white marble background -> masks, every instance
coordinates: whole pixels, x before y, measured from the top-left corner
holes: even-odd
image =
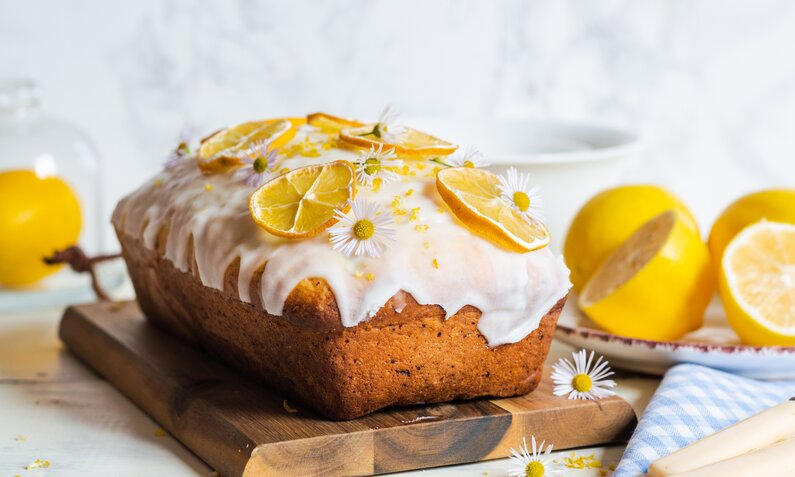
[[[158,168],[180,127],[188,121],[209,129],[242,119],[318,110],[361,117],[375,116],[388,101],[407,115],[470,115],[548,118],[601,122],[640,129],[651,141],[645,164],[628,179],[662,182],[684,197],[707,227],[723,205],[739,194],[760,187],[795,184],[795,2],[785,0],[435,1],[365,1],[141,0],[122,2],[96,0],[0,1],[0,76],[31,76],[43,86],[47,110],[77,122],[95,139],[105,163],[107,214],[117,199]]]

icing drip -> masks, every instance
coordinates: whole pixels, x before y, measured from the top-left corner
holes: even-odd
[[[542,316],[569,291],[568,271],[560,256],[556,256],[547,248],[524,254],[507,251],[469,232],[445,208],[436,191],[430,168],[390,184],[383,184],[376,192],[367,187],[359,187],[358,197],[378,202],[388,210],[397,207],[408,212],[397,215],[397,242],[380,258],[349,258],[332,248],[325,233],[310,239],[292,241],[272,236],[258,227],[249,216],[248,199],[253,189],[234,174],[204,175],[192,161],[185,161],[183,165],[161,172],[156,178],[121,201],[114,212],[113,224],[128,235],[141,236],[146,247],[155,249],[161,229],[167,228],[165,255],[179,270],[188,271],[194,258],[199,279],[208,287],[223,289],[225,272],[230,264],[239,258],[238,290],[241,301],[251,303],[250,286],[255,271],[266,263],[259,292],[264,309],[270,314],[281,315],[286,298],[297,284],[307,278],[323,278],[334,293],[343,325],[350,327],[370,318],[400,289],[411,294],[420,304],[439,304],[449,317],[468,304],[482,311],[478,327],[491,346],[517,342],[536,329]],[[340,159],[355,160],[356,153],[332,148],[315,158],[296,157],[284,160],[280,167],[293,168]],[[193,257],[188,256],[191,240],[193,244]],[[399,313],[405,304],[397,303]]]

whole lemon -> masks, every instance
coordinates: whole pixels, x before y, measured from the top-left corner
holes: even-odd
[[[642,225],[664,211],[672,209],[681,213],[683,222],[697,232],[698,226],[691,212],[683,202],[670,192],[661,187],[653,185],[627,185],[613,188],[600,192],[588,201],[575,216],[568,231],[564,246],[564,256],[566,264],[571,271],[570,279],[576,292],[580,292],[601,263]]]
[[[709,235],[708,244],[716,264],[720,264],[724,250],[731,240],[744,228],[763,219],[774,222],[779,222],[795,224],[795,189],[769,189],[745,195],[728,206],[721,214],[713,225]]]
[[[81,214],[78,200],[72,189],[61,179],[54,177],[39,178],[32,170],[12,170],[0,173],[0,257],[0,285],[9,286],[21,286],[31,284],[56,271],[59,267],[46,265],[42,260],[57,250],[73,245],[77,242],[81,227]]]

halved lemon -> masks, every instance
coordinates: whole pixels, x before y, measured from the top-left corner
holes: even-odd
[[[324,113],[319,112],[317,113],[309,114],[306,119],[307,123],[313,126],[320,128],[323,133],[330,134],[336,134],[340,132],[340,130],[347,128],[363,126],[363,123],[357,121],[339,117]]]
[[[745,343],[759,346],[776,345],[795,346],[795,224],[760,221],[745,228],[726,246],[721,263],[720,292],[730,325]]]
[[[500,183],[497,176],[487,171],[465,167],[459,167],[440,170],[435,178],[438,192],[457,218],[470,230],[508,249],[521,253],[527,252],[541,248],[549,244],[550,235],[543,223],[531,217],[524,215],[501,197]]]
[[[197,158],[200,168],[206,172],[223,172],[241,164],[240,156],[245,153],[246,149],[252,144],[259,141],[270,140],[272,148],[280,147],[294,137],[296,131],[294,122],[289,119],[269,119],[271,120],[253,121],[239,124],[219,131],[204,139],[200,145]]]
[[[340,210],[345,214],[350,208],[348,201],[355,195],[355,173],[353,165],[346,161],[336,161],[330,163],[308,166],[292,170],[267,182],[252,194],[249,201],[249,211],[254,221],[265,230],[277,236],[291,238],[306,238],[314,236],[336,223],[335,211]]]
[[[609,332],[628,337],[655,340],[674,340],[702,325],[704,312],[714,292],[715,278],[708,249],[696,230],[691,227],[688,216],[670,209],[654,217],[639,228],[604,261],[588,281],[579,297],[579,306],[586,315]]]
[[[454,153],[458,146],[425,133],[410,128],[406,128],[399,141],[390,142],[373,134],[375,123],[365,126],[342,129],[340,133],[340,144],[351,148],[364,149],[377,148],[382,144],[394,149],[395,153],[400,156],[426,157],[431,156],[445,156]]]

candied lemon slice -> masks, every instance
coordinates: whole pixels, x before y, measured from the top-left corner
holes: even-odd
[[[508,249],[522,253],[538,249],[549,244],[550,236],[543,223],[529,216],[523,214],[501,197],[502,193],[498,176],[490,172],[473,168],[460,167],[444,169],[438,172],[436,181],[437,189],[445,202],[461,222],[474,232]]]
[[[198,162],[201,169],[206,172],[223,172],[241,164],[241,156],[251,144],[261,141],[267,140],[271,141],[271,148],[277,148],[288,142],[296,134],[295,121],[288,119],[270,119],[272,120],[253,121],[239,124],[219,131],[206,138],[202,142],[198,152]]]
[[[795,225],[762,221],[744,228],[726,247],[721,263],[720,292],[729,322],[743,341],[755,345],[780,345],[795,346]]]
[[[348,201],[355,195],[355,173],[353,165],[346,161],[337,161],[329,163],[302,167],[270,180],[252,194],[249,201],[249,210],[254,221],[265,230],[277,236],[291,238],[306,238],[314,236],[336,223],[335,211],[340,210],[345,214],[350,208]]]
[[[408,128],[402,128],[401,133],[396,140],[383,135],[377,136],[374,132],[376,125],[371,124],[364,126],[344,129],[340,130],[340,144],[348,147],[366,149],[373,148],[377,149],[382,145],[389,148],[393,148],[395,153],[400,156],[414,156],[418,157],[439,156],[446,156],[456,151],[457,146],[423,132]]]
[[[342,129],[363,126],[363,123],[353,120],[343,118],[320,112],[307,115],[306,121],[309,125],[317,127],[321,129],[321,131],[327,134],[338,134]]]

